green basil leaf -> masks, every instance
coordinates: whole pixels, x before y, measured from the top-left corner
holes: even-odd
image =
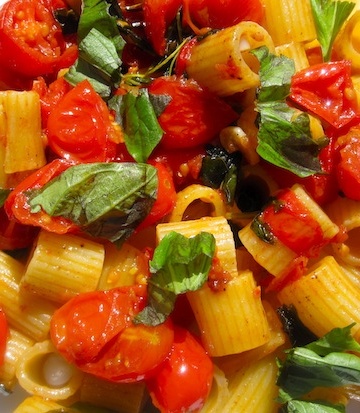
[[[344,22],[348,18],[355,6],[355,2],[327,0],[310,0],[310,2],[314,19],[318,38],[321,48],[324,60],[325,61],[329,61],[331,57],[332,45]]]
[[[354,354],[348,353],[345,351],[356,349],[359,351],[359,344],[354,341],[350,336],[350,326],[343,328],[338,328],[333,330],[321,339],[309,344],[304,347],[295,347],[288,351],[284,361],[279,361],[279,373],[277,381],[277,385],[281,387],[279,400],[285,402],[300,398],[316,387],[337,387],[349,385],[360,386],[360,357]]]
[[[157,188],[157,170],[152,165],[131,163],[93,163],[72,166],[39,190],[29,191],[29,202],[32,212],[36,212],[42,209],[52,216],[62,216],[72,221],[92,236],[104,238],[117,243],[121,242],[130,236],[139,223],[147,216],[156,198]]]
[[[320,401],[309,401],[293,400],[288,402],[285,406],[281,408],[280,413],[346,413],[346,409],[344,405],[332,405],[332,404]]]
[[[158,122],[154,108],[151,103],[147,89],[140,89],[138,94],[128,93],[122,97],[120,110],[121,110],[122,125],[125,133],[125,144],[132,157],[138,162],[146,162],[148,158],[162,138],[163,132]]]
[[[0,206],[1,208],[4,204],[7,198],[11,191],[10,189],[6,189],[0,188]]]
[[[146,324],[155,325],[164,322],[173,309],[177,295],[192,291],[198,290],[206,282],[215,252],[215,239],[213,235],[209,233],[203,232],[193,237],[188,238],[176,232],[172,231],[163,238],[155,250],[153,258],[150,264],[150,270],[152,274],[148,282],[149,303],[145,309],[137,315],[136,321]]]

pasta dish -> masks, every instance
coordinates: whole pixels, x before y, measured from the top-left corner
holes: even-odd
[[[13,413],[189,413],[226,413],[345,412],[360,396],[360,2],[339,0],[11,0],[0,5],[0,404],[20,387],[26,394]]]

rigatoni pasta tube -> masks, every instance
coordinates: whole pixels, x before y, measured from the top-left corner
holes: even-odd
[[[256,286],[253,275],[250,271],[246,271],[233,278],[225,284],[224,290],[218,291],[214,291],[206,283],[201,289],[197,291],[187,293],[187,296],[200,330],[203,344],[210,355],[216,357],[239,353],[261,346],[270,339],[270,332],[264,309],[262,305],[260,288]]]
[[[69,364],[64,358],[58,354],[50,339],[45,341],[36,343],[25,351],[21,360],[17,366],[16,372],[16,376],[22,388],[30,394],[53,400],[64,400],[75,394],[81,386],[83,375],[81,371],[74,366]]]
[[[265,15],[264,22],[264,26],[271,36],[276,46],[281,44],[293,42],[310,42],[316,38],[316,31],[310,3],[310,0],[262,0]]]
[[[104,249],[103,245],[88,239],[70,234],[61,235],[41,230],[33,253],[28,262],[24,276],[21,281],[21,288],[26,291],[33,293],[52,301],[59,303],[63,303],[79,293],[95,290],[99,281],[102,271],[104,259]]]
[[[35,297],[29,294],[20,292],[20,281],[24,272],[24,268],[23,264],[13,258],[9,255],[1,251],[0,254],[0,272],[2,276],[0,278],[0,302],[3,309],[6,314],[10,327],[18,330],[36,341],[41,341],[45,339],[49,333],[51,316],[57,307],[49,301]]]
[[[350,279],[340,266],[336,261],[333,256],[326,256],[321,260],[307,273],[281,290],[278,294],[278,298],[281,303],[290,306],[294,306],[300,319],[306,327],[319,337],[324,335],[334,328],[340,327],[344,327],[352,323],[356,323],[352,330],[352,334],[357,341],[360,341],[360,298],[358,287],[352,283]]]
[[[4,171],[8,174],[21,171],[34,170],[39,168],[46,164],[45,150],[42,138],[41,116],[40,99],[38,93],[31,91],[5,91],[0,93],[0,100],[6,116],[6,123],[5,127],[6,143],[4,165]]]
[[[58,403],[54,401],[50,400],[37,396],[32,396],[26,398],[14,411],[13,413],[47,413],[51,411],[62,411],[63,406]]]
[[[261,46],[267,46],[272,52],[274,49],[272,39],[263,27],[254,22],[245,21],[238,24],[209,35],[197,43],[192,49],[191,56],[187,64],[186,69],[189,76],[194,79],[202,86],[214,93],[220,96],[227,96],[259,86],[258,63],[256,58],[251,55],[250,51]]]

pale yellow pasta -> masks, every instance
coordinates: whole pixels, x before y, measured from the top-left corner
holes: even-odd
[[[61,411],[63,406],[51,400],[45,399],[41,397],[37,396],[32,396],[26,398],[14,411],[13,413],[47,413],[50,411]]]
[[[309,63],[304,44],[301,42],[297,42],[293,41],[289,43],[284,43],[276,46],[275,51],[277,55],[282,55],[294,60],[295,69],[297,71],[307,68],[309,65]]]
[[[228,382],[225,376],[224,372],[215,365],[214,366],[214,372],[212,385],[210,393],[204,405],[201,409],[201,413],[214,413],[218,412],[223,411],[223,406],[227,401],[230,395],[228,387]]]
[[[156,232],[157,242],[160,242],[163,237],[172,231],[177,232],[187,237],[195,236],[201,232],[207,232],[213,234],[216,242],[216,256],[219,261],[221,267],[229,276],[237,276],[237,265],[234,240],[231,229],[226,219],[222,217],[206,217],[196,220],[173,222],[166,223],[157,225]]]
[[[344,242],[333,244],[334,254],[338,259],[340,259],[349,265],[360,267],[360,246],[359,242],[360,230],[360,202],[343,197],[339,197],[326,207],[326,212],[336,224],[345,228],[348,237]]]
[[[79,395],[80,400],[91,404],[95,406],[99,406],[114,410],[118,413],[140,413],[147,399],[148,395],[145,384],[144,382],[132,383],[118,383],[107,381],[92,375],[85,374]]]
[[[34,340],[33,340],[16,330],[10,327],[6,346],[6,350],[3,364],[0,367],[0,382],[5,388],[8,392],[12,391],[17,383],[16,373],[16,369],[17,365],[28,348],[29,348],[34,344]]]
[[[41,230],[32,255],[29,260],[23,277],[20,284],[22,290],[30,292],[52,301],[59,303],[64,303],[72,297],[80,293],[95,290],[98,284],[102,271],[104,259],[104,246],[101,244],[82,237],[69,234],[62,235]]]
[[[259,65],[258,61],[250,52],[251,50],[262,46],[267,46],[272,52],[274,49],[272,39],[264,28],[256,23],[248,21],[249,22],[242,22],[236,25],[206,36],[192,48],[191,56],[187,64],[186,69],[189,76],[194,79],[201,85],[220,96],[227,96],[259,86],[259,78],[258,71]]]
[[[327,333],[332,329],[338,327],[344,327],[354,322],[357,324],[351,329],[355,339],[360,341],[360,298],[358,287],[354,285],[333,256],[327,256],[321,260],[306,274],[287,286],[278,293],[278,299],[282,304],[294,306],[300,319],[308,329],[320,337]]]
[[[224,204],[224,200],[220,192],[216,190],[206,186],[197,184],[193,184],[178,192],[175,206],[168,219],[169,222],[175,222],[182,221],[182,219],[185,219],[185,214],[188,208],[196,201],[200,201],[204,203],[208,204],[212,207],[213,211],[213,216],[224,216],[226,211]]]
[[[6,142],[4,162],[4,172],[8,174],[21,171],[33,170],[37,169],[46,164],[45,150],[42,138],[41,116],[40,99],[38,93],[31,91],[5,91],[0,93],[0,99],[6,120],[5,125],[5,136]]]
[[[20,280],[24,272],[24,265],[2,251],[0,253],[0,302],[3,309],[6,314],[10,326],[37,341],[41,341],[45,339],[49,332],[51,316],[57,307],[50,302],[41,298],[39,299],[29,294],[20,293]]]
[[[57,352],[54,346],[50,340],[41,341],[36,343],[25,351],[16,369],[16,376],[21,387],[30,394],[54,400],[64,400],[75,394],[82,384],[83,373],[73,365],[66,362]]]
[[[352,70],[352,74],[360,74],[360,10],[356,10],[345,24],[339,35],[337,37],[334,43],[334,51],[338,59],[351,60]]]
[[[270,337],[266,343],[258,347],[241,353],[218,358],[214,361],[225,374],[227,378],[240,370],[246,365],[256,362],[261,359],[276,351],[287,343],[287,338],[284,331],[283,326],[275,310],[268,301],[263,300],[263,305],[269,325]]]
[[[223,290],[215,291],[206,284],[199,290],[187,293],[188,298],[200,331],[203,344],[205,348],[211,356],[217,357],[239,353],[261,346],[270,339],[270,330],[261,299],[261,293],[260,288],[256,286],[253,275],[250,271],[246,271],[233,278],[227,282]]]
[[[106,290],[117,287],[145,282],[148,271],[148,263],[138,249],[128,243],[125,242],[120,249],[113,244],[106,245],[105,250],[105,258],[102,272],[97,289],[102,290]]]
[[[308,42],[314,40],[316,37],[316,32],[310,4],[310,0],[261,0],[264,8],[264,13],[265,15],[263,24],[271,36],[276,46],[293,42]]]
[[[278,369],[274,353],[270,355],[251,364],[245,364],[242,369],[237,372],[229,378],[229,386],[230,396],[228,400],[224,405],[222,409],[223,412],[266,413],[277,413],[280,405],[275,401],[278,394],[278,388],[275,383],[277,377]]]
[[[254,232],[251,227],[251,222],[239,231],[239,238],[244,246],[251,254],[257,263],[258,263],[263,267],[271,274],[276,277],[282,275],[289,268],[297,257],[297,254],[278,240],[273,243],[267,243]]]

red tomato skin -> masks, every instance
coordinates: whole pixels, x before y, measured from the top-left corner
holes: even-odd
[[[337,178],[340,189],[347,198],[358,201],[360,200],[360,127],[354,127],[344,137],[340,137],[337,142],[337,145],[339,149],[339,162],[337,168]]]
[[[6,316],[3,310],[0,307],[0,366],[2,366],[4,362],[7,343],[7,341],[9,333],[9,329]]]
[[[358,108],[355,90],[351,78],[351,61],[341,61],[322,63],[315,65],[296,73],[292,78],[290,94],[290,99],[297,104],[306,109],[312,112],[336,128],[341,128],[358,116]]]
[[[158,222],[172,211],[175,205],[176,201],[176,193],[174,184],[172,176],[168,169],[164,164],[157,162],[149,161],[150,164],[156,167],[157,171],[158,179],[158,184],[157,197],[149,213],[142,223],[138,226],[137,231],[139,231],[154,224]]]
[[[262,221],[269,225],[271,232],[284,244],[299,255],[303,255],[308,257],[317,255],[320,248],[328,242],[324,238],[323,232],[320,225],[299,200],[291,189],[284,189],[277,194],[276,198],[280,203],[273,203],[264,209],[260,216]]]
[[[248,20],[260,23],[263,17],[263,6],[259,0],[184,0],[184,23],[188,23],[189,19],[200,28],[205,28],[220,29],[234,25],[244,20]]]
[[[213,365],[212,361],[196,338],[188,331],[180,327],[176,326],[172,351],[167,360],[161,365],[159,370],[155,376],[146,382],[149,391],[154,405],[163,413],[176,413],[195,412],[200,410],[209,394],[213,378]]]
[[[160,145],[164,148],[169,149],[181,149],[190,148],[205,144],[213,139],[224,127],[229,125],[238,118],[238,115],[232,108],[219,98],[204,90],[193,80],[188,80],[178,77],[173,76],[169,77],[160,77],[154,80],[149,87],[149,93],[157,95],[169,95],[171,100],[158,118],[159,123],[164,132]]]
[[[44,211],[40,211],[36,213],[30,212],[30,207],[28,203],[28,197],[26,193],[29,190],[40,188],[52,179],[75,163],[59,159],[55,159],[26,178],[14,188],[7,198],[4,204],[4,208],[9,219],[19,222],[25,225],[30,225],[43,228],[49,231],[61,234],[77,230],[77,227],[71,221],[61,217],[51,217]]]
[[[160,56],[164,56],[166,49],[166,32],[170,24],[175,18],[177,12],[181,6],[182,0],[144,0],[143,5],[143,9],[145,25],[145,32],[154,50]]]
[[[48,117],[47,127],[48,143],[53,152],[64,159],[82,162],[104,162],[113,160],[116,155],[116,130],[111,122],[110,113],[105,103],[92,87],[88,80],[84,80],[78,84],[62,97],[57,104],[51,111]]]
[[[45,0],[34,1],[30,0],[13,0],[4,4],[0,11],[0,58],[1,64],[25,77],[34,78],[38,76],[54,74],[59,70],[66,67],[75,62],[78,54],[77,46],[74,44],[68,45],[63,37],[60,26],[53,17],[51,9],[51,4]],[[41,43],[41,47],[35,46]],[[42,35],[46,31],[45,37]]]

